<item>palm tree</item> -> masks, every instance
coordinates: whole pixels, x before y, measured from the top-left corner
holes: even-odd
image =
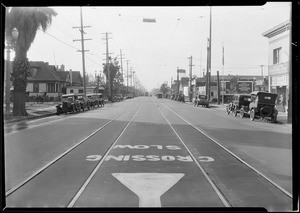
[[[16,28],[19,33],[16,44],[15,49],[15,57],[13,63],[13,71],[11,75],[11,79],[13,83],[14,88],[14,92],[13,94],[14,98],[13,111],[13,116],[26,116],[28,115],[25,108],[25,98],[27,83],[27,78],[29,75],[29,64],[27,56],[28,51],[35,38],[37,32],[41,27],[44,33],[52,21],[52,17],[58,15],[53,9],[44,7],[13,7],[6,10],[6,18],[5,29],[7,34],[11,34],[12,29]]]

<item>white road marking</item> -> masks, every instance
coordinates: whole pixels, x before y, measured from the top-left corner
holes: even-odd
[[[185,174],[179,173],[112,173],[112,175],[133,192],[138,196],[139,200],[139,207],[161,207],[161,202],[160,197],[180,180]]]
[[[282,187],[273,181],[265,175],[252,166],[242,159],[228,149],[224,146],[216,139],[211,136],[202,129],[197,127],[182,117],[173,110],[164,104],[161,103],[163,106],[172,112],[177,116],[187,123],[193,127],[201,133],[210,139],[215,143],[221,147],[230,154],[238,160],[247,166],[258,174],[262,177],[268,181],[284,193],[291,198],[293,198],[292,194],[290,193]]]
[[[138,109],[134,114],[125,127],[118,137],[115,141],[107,151],[95,168],[92,172],[91,174],[84,183],[76,194],[70,202],[67,207],[73,207],[75,203],[79,198],[80,196],[83,192],[94,176],[99,169],[102,164],[104,160],[108,155],[108,154],[113,148],[118,141],[119,139],[123,134],[126,130],[129,125],[135,116],[139,111],[141,107],[141,104]]]

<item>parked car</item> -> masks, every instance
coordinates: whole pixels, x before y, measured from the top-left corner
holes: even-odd
[[[80,111],[80,105],[77,101],[77,96],[74,94],[66,94],[62,95],[62,102],[60,104],[56,105],[57,111],[57,115],[63,113],[67,114],[68,112],[72,112],[73,114],[78,111]]]
[[[89,110],[91,106],[90,100],[89,99],[84,97],[84,94],[79,93],[78,95],[77,93],[77,100],[80,104],[82,110],[85,111],[86,108]]]
[[[104,107],[104,101],[102,93],[96,93],[96,98],[99,102],[100,106]]]
[[[94,107],[93,108],[97,106],[100,107],[100,100],[97,99],[97,95],[94,93],[89,93],[91,94],[87,94],[86,96],[90,103],[90,107]]]
[[[119,101],[123,101],[124,99],[122,94],[118,94],[114,97],[116,97],[116,101],[119,102]]]
[[[161,93],[157,93],[157,98],[163,98],[163,94]]]
[[[207,96],[205,95],[197,95],[196,100],[195,98],[195,102],[194,106],[195,104],[198,108],[199,105],[202,105],[203,108],[205,106],[207,109],[209,106],[209,101],[207,100]]]
[[[184,94],[179,94],[178,97],[178,101],[180,102],[184,102],[185,104],[185,98]]]
[[[246,114],[247,114],[251,117],[249,119],[253,121],[256,117],[262,118],[260,119],[270,118],[273,123],[277,122],[277,118],[278,112],[276,108],[276,104],[277,94],[273,93],[266,92],[260,91],[255,91],[251,93],[251,101],[247,110],[247,107],[242,107],[240,111],[241,115],[242,118]]]
[[[227,114],[230,114],[231,111],[234,115],[236,117],[238,112],[239,114],[242,107],[245,111],[246,110],[250,107],[249,106],[251,99],[251,95],[249,94],[235,94],[232,101],[228,106],[227,110]],[[242,114],[241,117],[244,117],[244,114]]]

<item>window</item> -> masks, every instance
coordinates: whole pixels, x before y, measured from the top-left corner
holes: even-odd
[[[74,93],[73,88],[72,90],[71,88],[70,93]]]
[[[78,93],[83,93],[83,90],[81,89],[80,88]]]
[[[55,92],[55,83],[48,83],[47,86],[48,91],[46,92]]]
[[[283,48],[279,47],[281,48],[274,49],[273,52],[273,64],[277,64],[281,62],[280,61],[281,49]]]
[[[33,92],[38,93],[39,91],[39,83],[33,83]]]

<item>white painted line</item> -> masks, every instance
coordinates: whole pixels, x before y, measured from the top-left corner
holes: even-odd
[[[91,137],[99,131],[105,127],[110,123],[115,120],[119,117],[125,113],[126,112],[124,112],[119,115],[105,124],[103,126],[96,130],[92,133],[76,144],[72,147],[67,150],[61,154],[53,160],[49,162],[45,165],[39,169],[26,179],[17,185],[7,191],[6,192],[6,196],[10,195],[13,192],[29,181],[44,170],[52,164],[59,160],[61,158],[72,150],[74,149],[81,144],[86,140]]]
[[[138,196],[139,200],[139,207],[161,207],[161,202],[160,197],[180,180],[184,175],[183,173],[112,173],[112,175],[133,192]]]
[[[141,106],[141,104],[138,109],[134,114],[123,130],[115,141],[110,147],[100,161],[90,175],[85,182],[81,187],[79,190],[70,202],[67,207],[73,207],[73,206],[78,199],[89,183],[99,169],[102,164],[104,160],[108,154],[113,148],[119,139],[125,131],[139,110],[140,110]]]
[[[269,178],[260,172],[255,168],[253,167],[249,164],[243,160],[235,154],[222,145],[215,139],[210,136],[203,130],[195,126],[185,119],[183,118],[167,106],[163,104],[162,104],[163,106],[171,111],[177,116],[190,125],[207,137],[215,143],[221,147],[226,151],[237,159],[250,168],[258,174],[268,181],[284,193],[290,197],[293,198],[292,194],[290,193],[286,190],[274,182]]]
[[[222,202],[225,206],[226,207],[232,207],[226,199],[221,192],[209,177],[203,168],[199,163],[192,153],[183,141],[181,137],[178,134],[171,124],[161,111],[158,107],[158,109],[161,114],[165,119],[170,126],[171,128],[179,139],[183,145],[189,153],[192,158],[199,168],[204,175],[207,180],[214,190]]]

